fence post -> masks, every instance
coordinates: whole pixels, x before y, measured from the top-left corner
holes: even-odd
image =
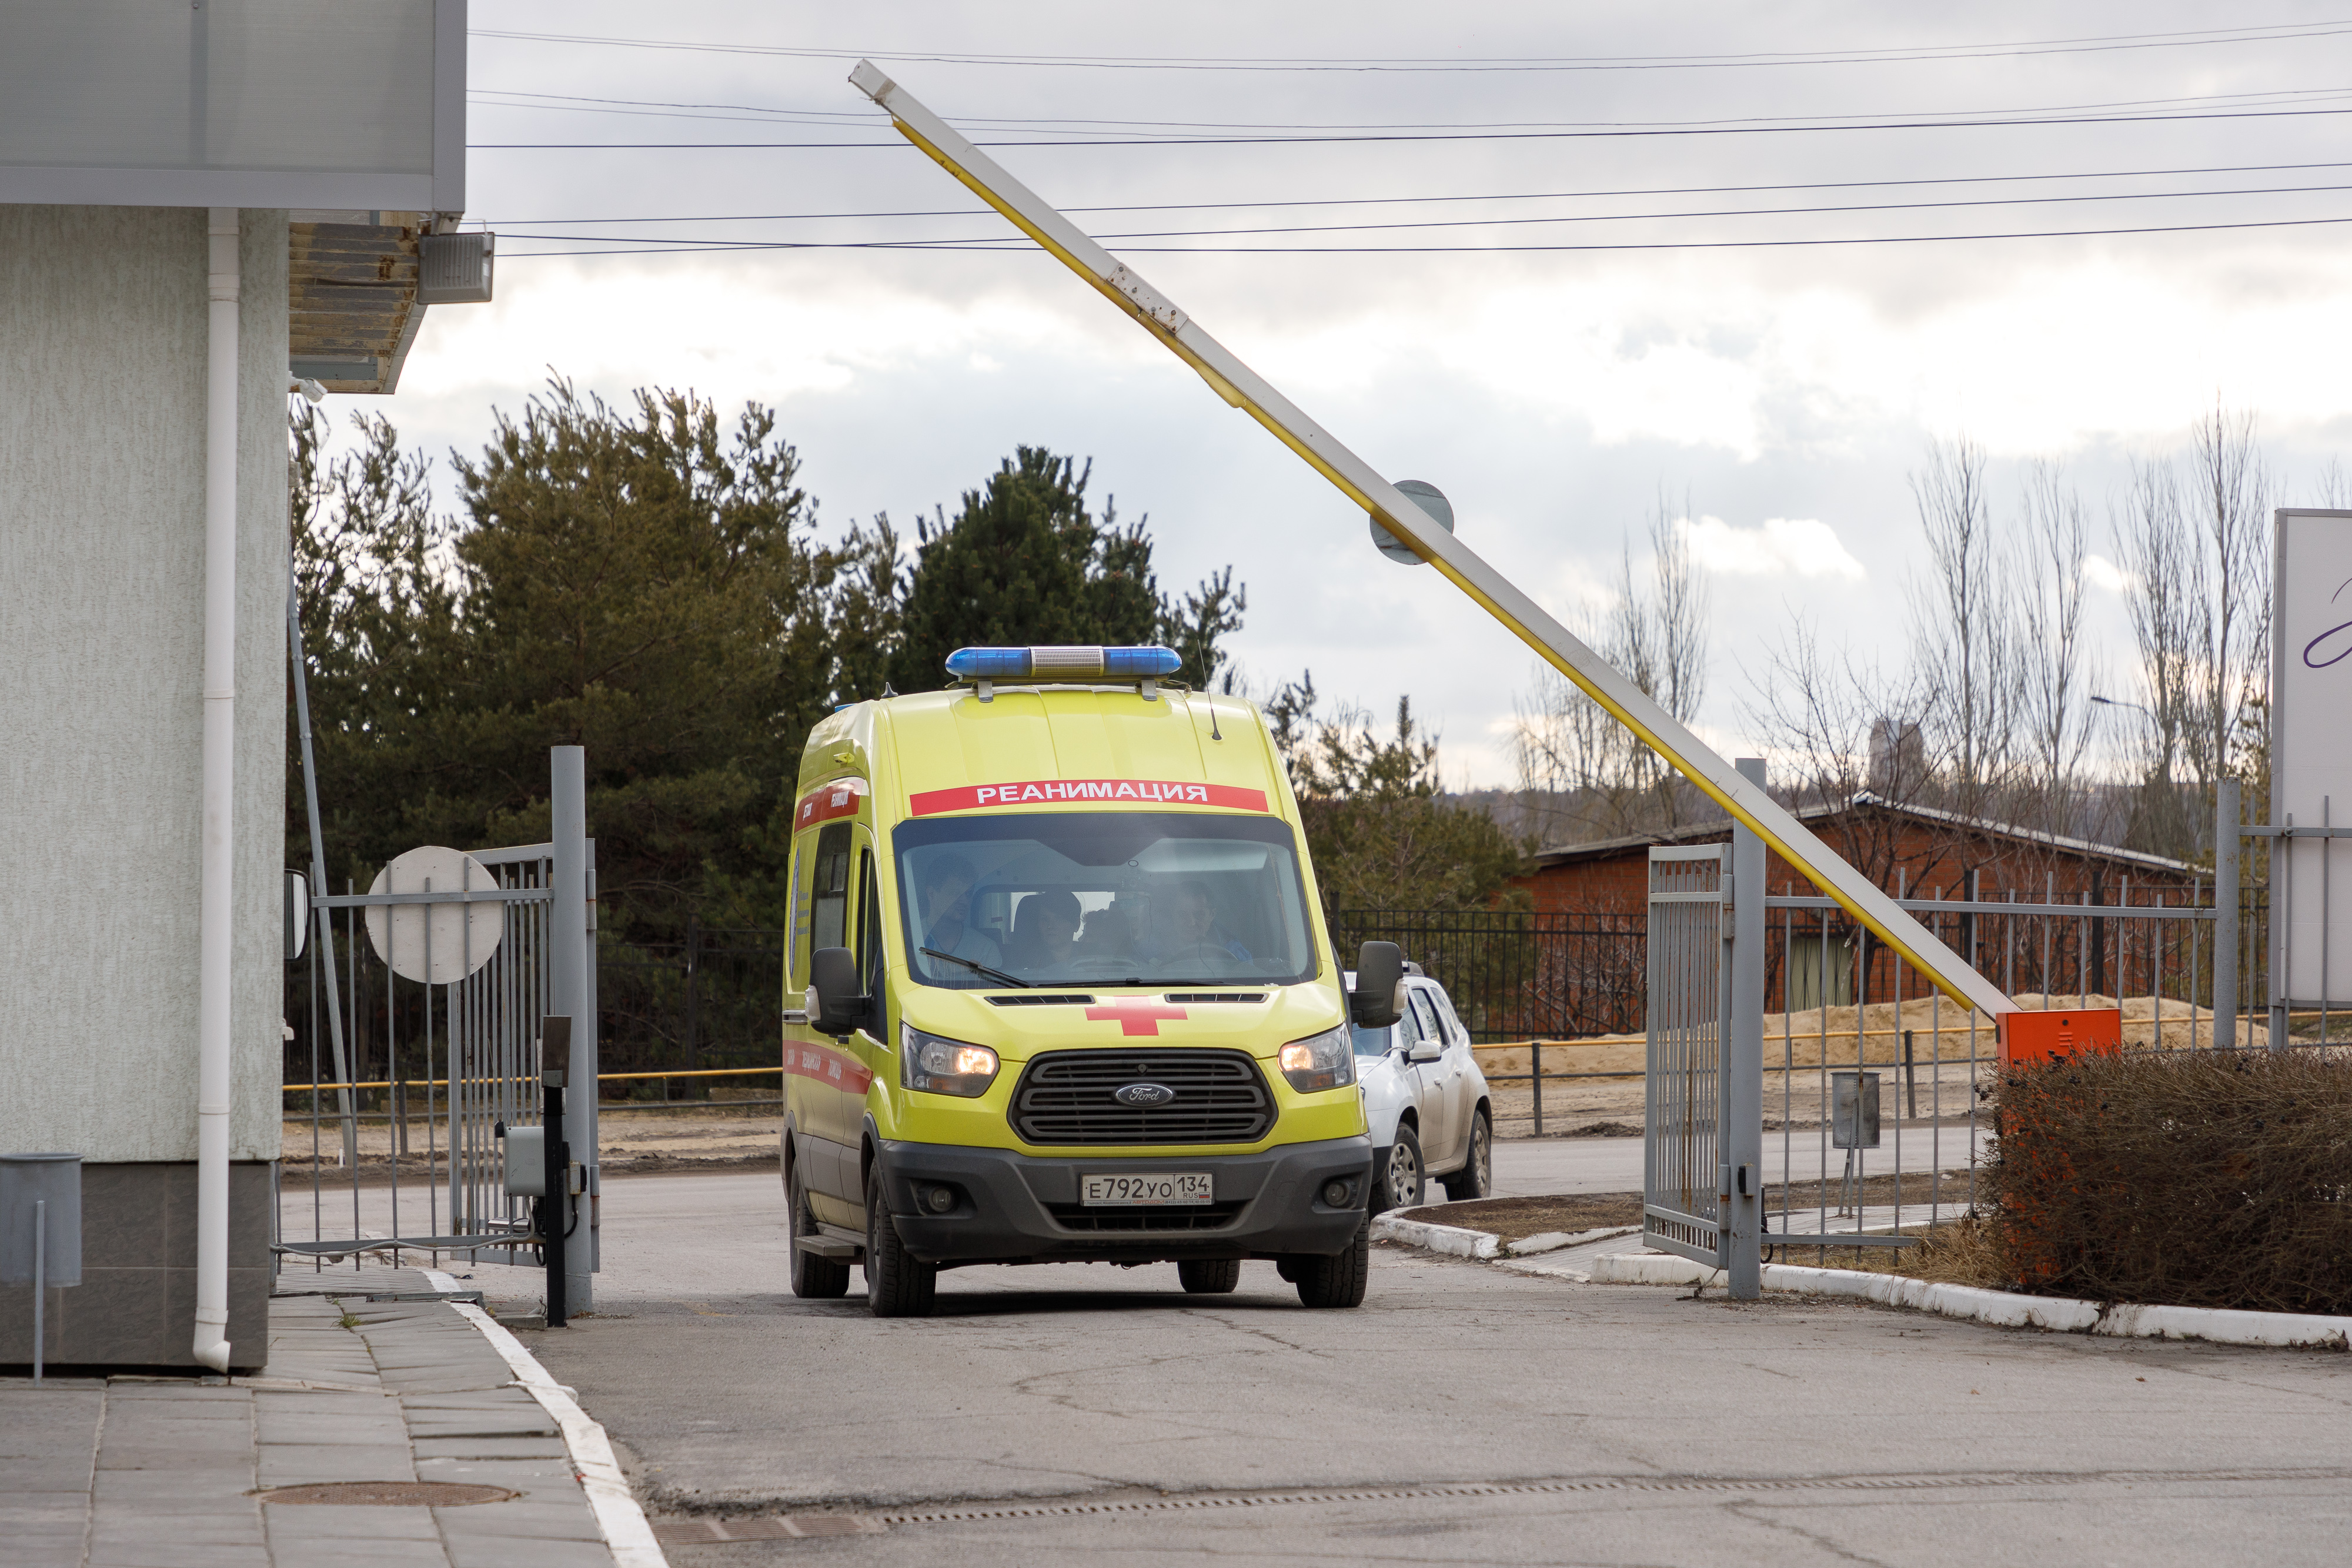
[[[1727,1090],[1722,1108],[1725,1172],[1719,1210],[1727,1289],[1733,1299],[1752,1300],[1760,1296],[1762,1030],[1765,981],[1766,848],[1761,835],[1735,821],[1732,842],[1732,913],[1728,982],[1728,1035],[1723,1043]],[[1742,777],[1761,790],[1767,782],[1763,758],[1741,758],[1736,765]]]
[[[563,1097],[563,1126],[546,1134],[580,1152],[578,1158],[593,1166],[596,1142],[597,1077],[584,803],[584,751],[579,747],[551,747],[551,792],[552,883],[550,1013],[572,1019],[567,1061],[541,1062],[542,1069],[562,1068],[570,1092]],[[579,1245],[564,1248],[564,1298],[574,1313],[591,1309],[593,1238],[581,1235]],[[593,1224],[593,1185],[581,1199]]]
[[[689,1071],[698,1069],[698,917],[690,913],[687,925],[685,950],[686,982],[686,1002],[684,1026],[684,1068]],[[667,1081],[664,1080],[666,1100],[667,1097]],[[689,1097],[694,1085],[689,1082]]]
[[[1539,1139],[1543,1134],[1543,1116],[1541,1080],[1542,1076],[1541,1061],[1542,1040],[1531,1039],[1531,1083],[1533,1093],[1533,1134]]]
[[[2240,912],[2241,784],[2235,778],[2218,780],[2215,836],[2216,867],[2211,1008],[2214,1046],[2234,1049],[2237,1043],[2236,1023],[2240,1002],[2238,971],[2240,939]]]

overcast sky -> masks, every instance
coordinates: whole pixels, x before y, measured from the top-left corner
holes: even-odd
[[[1559,612],[1591,605],[1662,491],[1689,525],[1716,605],[1705,734],[1745,750],[1750,670],[1798,612],[1864,653],[1899,657],[1904,588],[1922,557],[1906,480],[1933,438],[1965,432],[1988,446],[2005,497],[2024,458],[2063,460],[2099,519],[2132,459],[2173,450],[2215,397],[2253,412],[2289,498],[2307,500],[2347,429],[2338,364],[2352,309],[2340,256],[2352,235],[2352,21],[2302,5],[1628,5],[1200,3],[1169,11],[1066,4],[551,5],[474,0],[469,214],[500,234],[496,304],[435,309],[384,411],[433,454],[480,445],[494,407],[516,410],[552,370],[611,398],[650,384],[775,406],[829,529],[885,509],[901,524],[956,500],[1023,442],[1094,460],[1094,490],[1150,518],[1164,586],[1181,587],[1230,562],[1250,592],[1236,656],[1261,685],[1311,669],[1321,690],[1385,712],[1402,693],[1442,730],[1450,784],[1506,782],[1512,701],[1532,685],[1527,652],[1428,568],[1394,566],[1373,551],[1361,512],[902,140],[844,78],[860,52],[976,141],[1076,219],[1383,473],[1439,485],[1466,542]],[[2120,601],[2103,590],[2095,613],[2116,666],[2130,664]],[[2058,236],[1769,246],[1753,242],[2044,233]],[[971,241],[962,249],[828,248],[824,243],[922,241]],[[766,142],[784,147],[614,149],[611,142]],[[709,241],[796,242],[807,247],[707,252]]]

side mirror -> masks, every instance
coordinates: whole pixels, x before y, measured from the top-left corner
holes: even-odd
[[[1407,1056],[1407,1061],[1416,1063],[1434,1061],[1443,1059],[1444,1046],[1438,1042],[1426,1040],[1415,1040]]]
[[[1351,1021],[1361,1027],[1377,1029],[1392,1026],[1401,1019],[1400,994],[1404,974],[1404,964],[1401,948],[1394,943],[1370,940],[1361,945],[1356,969],[1356,985],[1349,998]]]
[[[307,936],[310,922],[310,894],[307,879],[302,873],[289,869],[284,872],[283,928],[285,961],[290,964],[300,959],[306,949]]]
[[[837,1038],[850,1034],[866,1020],[870,1009],[869,999],[863,992],[854,955],[845,946],[817,949],[813,956],[806,1005],[812,1025],[821,1033]]]

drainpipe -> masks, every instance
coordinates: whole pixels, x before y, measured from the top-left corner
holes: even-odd
[[[227,1337],[228,1185],[233,956],[232,843],[236,538],[237,517],[236,411],[239,363],[239,211],[234,207],[214,207],[208,220],[209,323],[206,397],[205,615],[203,664],[202,814],[200,904],[196,1282],[193,1354],[216,1373],[228,1370],[231,1348]]]

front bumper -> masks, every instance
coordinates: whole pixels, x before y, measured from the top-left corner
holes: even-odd
[[[1370,1140],[1361,1135],[1285,1145],[1251,1155],[1040,1157],[1003,1149],[885,1141],[876,1160],[891,1219],[905,1247],[920,1260],[944,1265],[1059,1261],[1155,1262],[1338,1254],[1352,1244],[1362,1223],[1370,1178]],[[1198,1207],[1086,1208],[1078,1201],[1082,1174],[1209,1172],[1214,1178],[1215,1203]],[[940,1214],[920,1200],[918,1189],[951,1188],[954,1207]],[[1339,1207],[1325,1203],[1321,1188],[1334,1178],[1349,1182],[1349,1199]]]

